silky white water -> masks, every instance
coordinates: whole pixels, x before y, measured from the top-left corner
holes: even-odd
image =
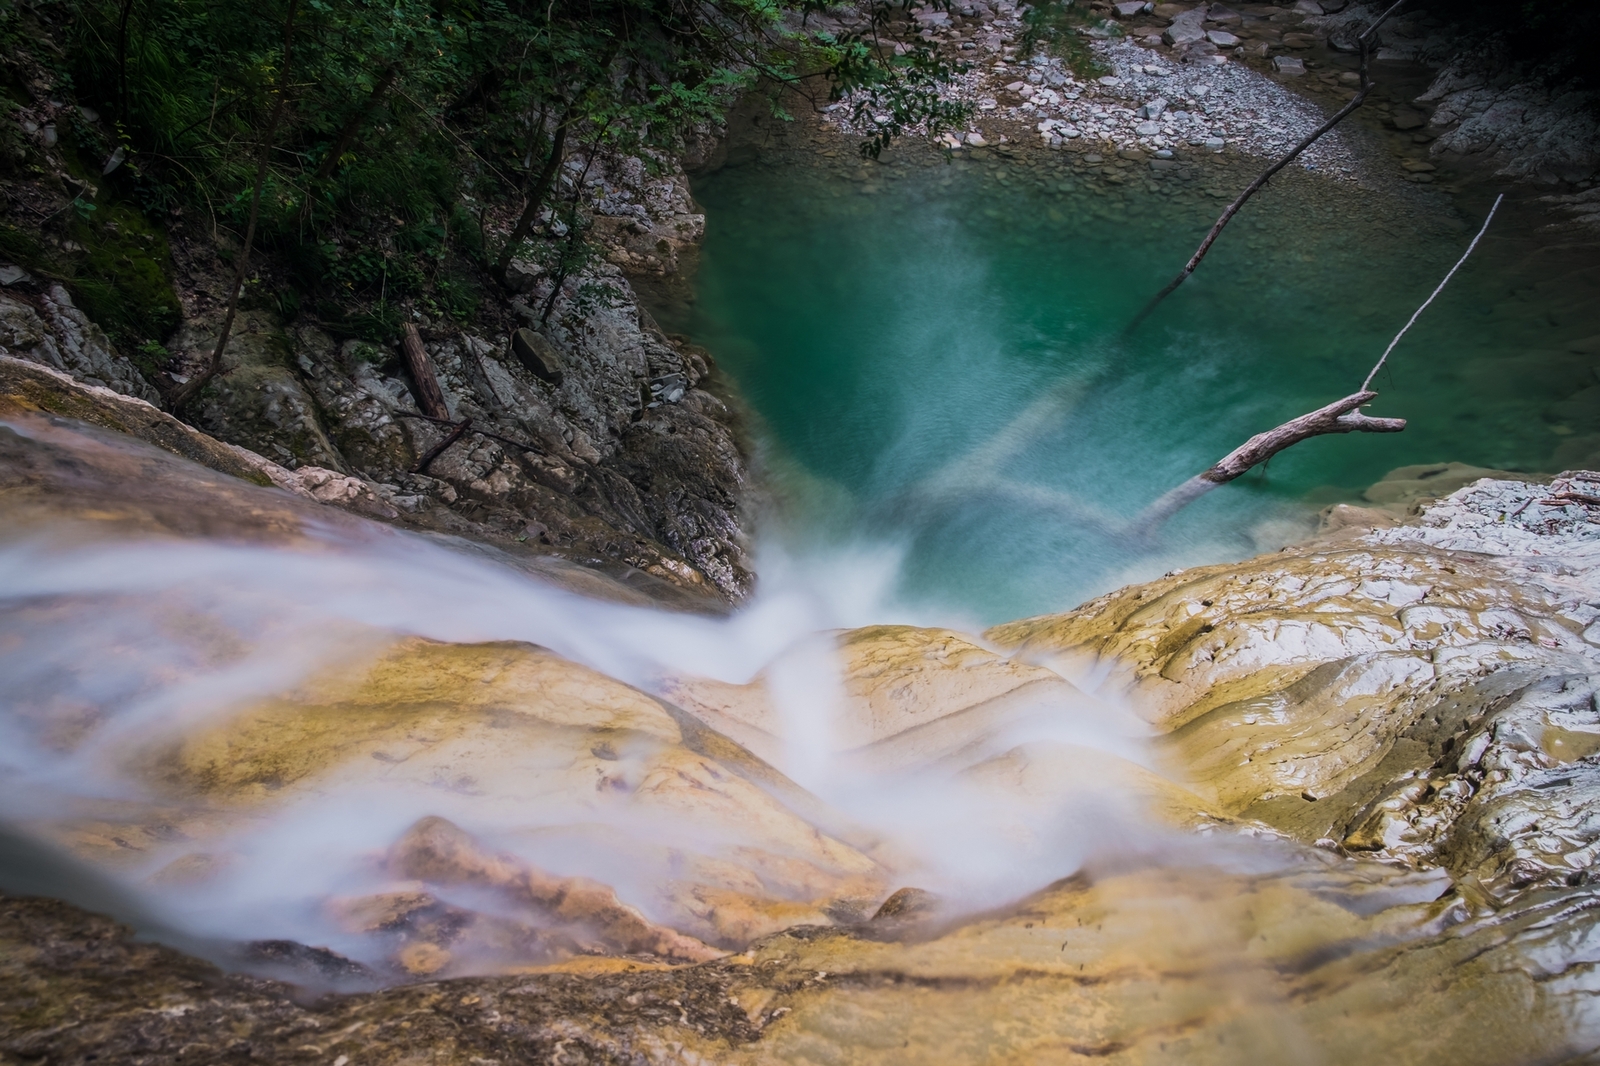
[[[768,559],[761,594],[732,616],[717,618],[589,600],[509,567],[400,532],[324,532],[293,546],[208,542],[80,540],[63,548],[36,537],[0,548],[0,668],[8,681],[0,705],[0,809],[11,827],[70,821],[74,812],[160,801],[124,768],[129,751],[210,724],[407,635],[452,643],[518,641],[534,644],[650,692],[670,678],[692,676],[742,684],[762,674],[784,729],[780,770],[831,806],[838,819],[882,842],[899,877],[969,908],[994,905],[1073,872],[1090,853],[1147,846],[1162,834],[1142,824],[1132,801],[1093,783],[1055,789],[1045,804],[1028,788],[1002,789],[962,775],[974,764],[1015,749],[1048,760],[1052,751],[1089,749],[1145,763],[1141,723],[1127,711],[1094,696],[1022,707],[959,763],[874,770],[839,759],[837,737],[843,690],[830,630],[868,622],[958,622],[900,612],[878,599],[898,561],[888,552],[816,560]],[[640,857],[644,844],[716,851],[718,829],[583,797],[541,796],[532,807],[523,799],[434,785],[350,785],[334,780],[233,830],[223,847],[233,861],[201,885],[165,884],[152,876],[186,849],[181,839],[109,874],[139,905],[186,934],[230,940],[281,938],[330,946],[359,958],[372,948],[327,920],[325,900],[380,890],[389,882],[375,861],[410,824],[436,814],[546,870],[600,879],[646,913],[669,870]]]

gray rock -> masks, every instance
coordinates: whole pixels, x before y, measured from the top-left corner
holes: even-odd
[[[103,387],[156,404],[160,397],[135,367],[114,349],[106,335],[73,304],[69,294],[59,285],[51,285],[46,292],[32,300],[9,293],[0,293],[0,351],[63,371],[82,382]]]
[[[1181,16],[1162,34],[1162,40],[1169,45],[1176,47],[1193,44],[1205,40],[1205,32],[1199,18],[1185,19]]]
[[[1137,113],[1140,118],[1149,119],[1158,119],[1166,110],[1168,101],[1164,98],[1158,97],[1141,106]]]
[[[1226,48],[1238,45],[1241,39],[1232,33],[1222,30],[1207,31],[1206,37],[1215,45]]]
[[[536,286],[539,278],[545,274],[544,268],[528,259],[513,259],[508,266],[506,278],[507,284],[511,291],[521,294],[531,293]]]
[[[1235,25],[1242,22],[1242,14],[1222,4],[1212,4],[1206,11],[1206,21],[1220,24]]]
[[[1297,57],[1277,56],[1272,59],[1274,70],[1281,75],[1288,76],[1302,76],[1306,72],[1303,60]]]
[[[199,395],[195,403],[198,427],[230,443],[242,445],[286,467],[315,466],[348,474],[348,464],[328,436],[316,402],[306,389],[289,359],[295,345],[279,324],[263,311],[242,311],[235,322],[222,358],[222,370]],[[170,345],[176,357],[209,352],[215,349],[217,322],[191,321],[181,328]]]
[[[1408,131],[1422,128],[1426,123],[1426,117],[1420,112],[1407,108],[1397,108],[1391,117],[1391,121],[1396,130]]]
[[[1135,131],[1137,135],[1146,137],[1159,135],[1161,131],[1161,125],[1155,122],[1148,121],[1138,124]]]
[[[1153,9],[1153,3],[1142,0],[1124,0],[1113,5],[1119,18],[1131,18]]]
[[[1204,39],[1205,8],[1201,7],[1182,12],[1173,18],[1162,38],[1168,44],[1177,47]]]
[[[25,283],[32,280],[31,275],[20,267],[10,263],[0,263],[0,286],[11,286]]]
[[[512,339],[512,350],[524,367],[536,377],[558,387],[564,379],[565,367],[558,354],[544,337],[528,328],[521,328],[514,332]]]
[[[1321,16],[1325,14],[1324,6],[1316,0],[1297,0],[1292,9],[1295,13],[1310,16]]]

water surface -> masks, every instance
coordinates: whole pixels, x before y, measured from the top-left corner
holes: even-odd
[[[1091,594],[1180,565],[1246,556],[1304,534],[1326,503],[1352,499],[1395,467],[1448,460],[1514,471],[1558,471],[1600,451],[1600,422],[1582,391],[1595,385],[1600,314],[1593,254],[1545,231],[1551,217],[1511,202],[1476,255],[1397,350],[1369,413],[1410,419],[1405,434],[1324,437],[1301,445],[1179,515],[1158,544],[1137,550],[1072,508],[1126,516],[1263,429],[1354,391],[1386,344],[1466,247],[1495,191],[1481,188],[1457,197],[1396,183],[1363,188],[1301,173],[1270,186],[1230,227],[1197,275],[1131,338],[1122,330],[1143,302],[1183,263],[1222,206],[1250,175],[1243,165],[1188,165],[1155,175],[1145,165],[1086,165],[1080,154],[1036,152],[949,161],[908,147],[879,165],[850,156],[768,152],[700,179],[695,190],[709,218],[694,300],[663,308],[663,322],[709,347],[759,415],[774,482],[786,507],[767,527],[803,554],[874,543],[903,551],[894,592],[899,602],[982,622],[1068,607]],[[1062,407],[981,476],[992,490],[929,500],[927,486],[1049,393]]]

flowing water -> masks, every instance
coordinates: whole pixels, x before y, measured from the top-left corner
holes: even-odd
[[[1464,250],[1494,193],[1475,189],[1458,198],[1392,181],[1364,189],[1301,173],[1278,179],[1235,219],[1196,275],[1131,337],[1122,332],[1139,307],[1179,267],[1248,171],[1211,165],[1154,175],[1142,164],[1084,164],[1079,154],[1033,152],[950,161],[908,149],[881,162],[774,151],[719,170],[695,186],[709,218],[695,301],[663,307],[663,325],[692,335],[720,360],[763,420],[789,507],[779,525],[794,551],[832,553],[842,544],[891,546],[905,553],[895,592],[901,603],[995,620],[1061,608],[1114,586],[1193,562],[1242,557],[1303,535],[1315,508],[1351,499],[1397,466],[1454,461],[1511,471],[1560,471],[1600,450],[1589,397],[1560,405],[1597,382],[1600,272],[1563,244],[1544,211],[1509,205],[1479,251],[1395,352],[1368,413],[1409,419],[1404,434],[1325,437],[1302,444],[1181,514],[1159,544],[1134,551],[1081,514],[1127,516],[1256,433],[1354,391],[1390,339]],[[927,501],[929,481],[991,442],[1044,394],[1061,401],[963,493]]]
[[[290,702],[325,670],[367,660],[401,640],[534,643],[615,680],[667,695],[683,676],[739,685],[762,676],[783,727],[777,766],[881,845],[891,871],[970,907],[991,906],[1070,874],[1090,855],[1158,853],[1179,867],[1275,869],[1282,856],[1200,843],[1143,822],[1116,785],[1076,776],[1091,763],[1152,767],[1138,715],[1083,691],[1025,704],[961,757],[872,772],[840,764],[838,664],[819,630],[893,619],[993,620],[1070,607],[1089,594],[1179,565],[1245,556],[1303,533],[1321,505],[1351,499],[1393,467],[1450,460],[1512,470],[1556,470],[1600,451],[1592,339],[1600,330],[1594,271],[1535,230],[1549,219],[1512,204],[1478,256],[1397,353],[1373,413],[1411,419],[1403,435],[1318,438],[1199,502],[1151,545],[1129,545],[1114,524],[1260,430],[1353,391],[1385,343],[1464,248],[1488,196],[1468,195],[1461,210],[1427,189],[1364,191],[1297,175],[1251,206],[1191,283],[1130,338],[1122,326],[1185,255],[1239,175],[1220,170],[1156,179],[1051,159],[945,161],[907,155],[874,165],[848,158],[758,157],[705,178],[696,190],[710,217],[694,299],[663,302],[659,318],[710,349],[753,407],[779,505],[763,530],[763,590],[733,618],[709,619],[589,600],[504,566],[404,535],[303,522],[303,535],[179,541],[68,520],[11,529],[0,546],[0,671],[7,679],[0,729],[0,805],[7,823],[98,855],[123,847],[106,884],[74,885],[70,870],[19,875],[20,852],[0,837],[0,884],[104,896],[118,889],[185,933],[239,940],[276,936],[329,945],[377,963],[371,944],[330,921],[327,900],[395,888],[379,858],[416,818],[438,814],[556,874],[598,877],[658,921],[655,890],[675,879],[683,852],[738,862],[745,837],[610,795],[528,785],[558,772],[529,753],[485,746],[501,777],[428,777],[403,769],[445,727],[416,725],[402,754],[376,749],[345,779],[295,788],[287,770],[261,773],[224,804],[205,775],[177,790],[186,737],[231,757],[226,722],[252,706]],[[579,755],[622,782],[634,755],[584,738]],[[1029,780],[1002,771],[1005,752],[1025,751],[1050,772]],[[219,857],[208,879],[173,879],[171,869]],[[38,447],[81,448],[32,425]],[[117,836],[118,818],[146,834]]]

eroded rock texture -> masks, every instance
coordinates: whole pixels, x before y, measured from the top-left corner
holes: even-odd
[[[413,383],[397,347],[334,338],[309,319],[286,321],[262,308],[246,308],[236,319],[218,373],[185,416],[218,441],[252,450],[278,470],[291,471],[317,499],[400,524],[558,556],[614,574],[643,573],[718,606],[743,599],[754,586],[741,510],[748,486],[731,391],[701,349],[665,335],[638,302],[626,276],[675,277],[703,234],[704,221],[688,197],[686,177],[668,161],[594,160],[587,185],[608,257],[559,282],[536,262],[518,260],[510,274],[515,294],[491,294],[470,323],[432,322],[418,315],[421,336],[453,420],[472,419],[471,431],[425,466],[420,462],[451,430],[420,418]],[[64,288],[17,273],[0,292],[0,353],[59,369],[79,382],[154,403],[159,395],[140,368],[76,307]],[[183,382],[205,365],[216,344],[222,308],[190,299],[188,320],[165,342],[171,356],[164,371]],[[510,338],[521,328],[565,369],[560,375],[542,374],[519,357]]]
[[[369,867],[384,884],[323,901],[329,927],[376,947],[359,979],[401,985],[298,1003],[287,986],[222,973],[59,904],[10,899],[0,913],[7,991],[0,998],[0,1051],[70,1062],[94,1045],[125,1061],[328,1061],[369,1062],[1068,1063],[1392,1062],[1470,1064],[1584,1061],[1598,1049],[1594,865],[1600,717],[1595,708],[1600,535],[1585,503],[1600,483],[1578,472],[1547,486],[1480,480],[1407,521],[1117,591],[1074,612],[999,626],[982,636],[890,625],[843,633],[830,646],[841,670],[830,756],[900,788],[928,781],[996,816],[987,831],[1010,840],[1040,829],[1014,810],[1088,819],[1078,791],[1137,797],[1145,826],[1060,863],[1056,880],[1021,864],[1006,902],[981,908],[902,887],[921,870],[906,843],[831,809],[771,768],[791,755],[784,662],[744,686],[680,676],[653,696],[534,646],[387,640],[264,701],[117,747],[118,766],[147,789],[148,805],[35,820],[31,829],[104,870],[141,871],[162,892],[226,881],[239,828],[344,790],[420,784],[441,810],[476,811],[495,839],[437,813],[403,824]],[[310,985],[338,984],[338,958],[294,945],[220,945],[213,957]],[[553,830],[611,842],[624,861],[606,878],[570,877],[529,858]],[[1063,740],[1062,723],[1114,717],[1123,706],[1139,714],[1149,736],[1127,760]],[[78,743],[68,711],[44,701],[30,721],[66,715],[56,743]]]

